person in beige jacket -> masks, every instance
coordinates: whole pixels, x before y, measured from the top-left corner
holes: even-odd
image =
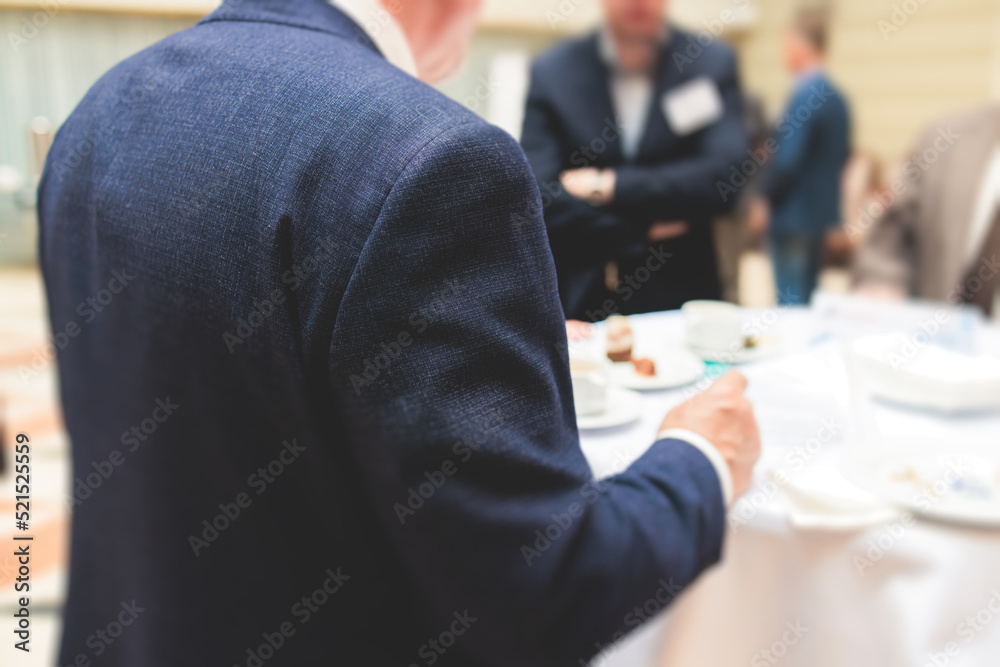
[[[976,304],[986,313],[1000,314],[1000,307],[997,303],[1000,275],[1000,105],[993,105],[959,114],[927,129],[918,142],[912,155],[884,196],[870,205],[868,212],[876,215],[863,215],[861,225],[865,237],[854,260],[853,283],[859,293],[877,297],[915,297],[929,300]]]

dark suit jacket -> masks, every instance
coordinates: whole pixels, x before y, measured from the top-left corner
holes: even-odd
[[[682,587],[719,557],[724,518],[719,481],[706,458],[686,442],[664,440],[619,477],[596,485],[579,447],[554,270],[541,217],[519,218],[520,210],[538,206],[537,185],[515,140],[387,63],[353,23],[323,0],[240,0],[115,67],[96,84],[59,131],[40,189],[41,250],[54,330],[73,331],[59,357],[62,396],[73,452],[75,498],[70,579],[60,665],[83,654],[105,666],[254,665],[366,665],[575,665],[617,632],[630,630],[630,611],[657,595],[662,580]],[[129,625],[109,644],[92,635],[120,618]]]
[[[608,299],[625,314],[676,308],[693,298],[718,298],[721,292],[710,222],[736,204],[736,198],[720,194],[719,183],[729,183],[731,167],[746,157],[747,140],[742,121],[739,83],[734,53],[719,41],[703,48],[692,35],[674,27],[659,59],[653,98],[637,156],[632,162],[625,159],[609,87],[609,69],[601,57],[597,34],[559,44],[534,62],[521,142],[540,185],[546,223],[556,265],[562,302],[568,317],[597,320]],[[717,86],[726,107],[722,119],[683,138],[671,130],[661,105],[667,92],[700,77],[709,77]],[[613,205],[597,208],[562,191],[558,177],[563,171],[586,166],[616,169],[617,182]],[[652,221],[689,221],[692,231],[684,237],[650,247],[644,239]],[[604,287],[604,265],[611,260],[618,261],[623,282],[615,292]],[[644,277],[641,267],[658,252],[672,256],[645,281],[623,279]]]
[[[828,229],[841,224],[841,175],[850,153],[850,117],[847,101],[825,74],[819,73],[798,85],[784,113],[777,123],[771,145],[771,158],[765,173],[764,192],[772,207],[771,232],[820,235]]]

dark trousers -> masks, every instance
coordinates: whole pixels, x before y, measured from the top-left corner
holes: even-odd
[[[606,267],[602,265],[590,268],[583,278],[575,280],[573,287],[580,287],[580,296],[569,308],[564,294],[564,306],[567,318],[600,321],[613,314],[629,315],[677,309],[690,299],[721,299],[721,289],[711,227],[705,223],[678,239],[647,245],[637,253],[617,259],[614,277],[618,279],[614,289],[608,289]]]

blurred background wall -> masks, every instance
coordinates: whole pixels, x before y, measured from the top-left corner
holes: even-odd
[[[33,185],[46,144],[45,118],[55,130],[97,78],[117,62],[165,36],[190,26],[218,3],[209,0],[0,0],[0,263],[31,263],[34,258],[35,230]],[[834,14],[830,69],[853,102],[856,122],[855,146],[888,166],[901,159],[920,128],[942,115],[1000,97],[1000,2],[996,0],[827,0]],[[483,25],[466,68],[440,87],[444,92],[515,135],[518,131],[530,57],[556,40],[591,29],[599,18],[600,0],[488,0]],[[770,115],[777,115],[790,83],[781,62],[781,34],[799,3],[794,0],[673,0],[675,21],[697,31],[719,32],[738,49],[746,88],[761,97]]]
[[[958,109],[1000,99],[1000,2],[994,0],[836,0],[824,4],[832,8],[830,70],[851,101],[855,118],[854,145],[889,163],[902,158],[923,126]],[[763,97],[769,112],[777,114],[791,84],[780,61],[780,38],[798,4],[792,0],[756,0],[757,16],[752,29],[736,38],[746,87]]]

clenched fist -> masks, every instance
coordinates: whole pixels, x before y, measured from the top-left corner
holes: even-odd
[[[664,419],[661,430],[676,428],[686,429],[704,437],[721,453],[732,475],[734,499],[745,493],[751,484],[753,469],[760,455],[760,435],[752,406],[744,395],[748,380],[741,374],[730,371],[707,390],[670,411]]]

